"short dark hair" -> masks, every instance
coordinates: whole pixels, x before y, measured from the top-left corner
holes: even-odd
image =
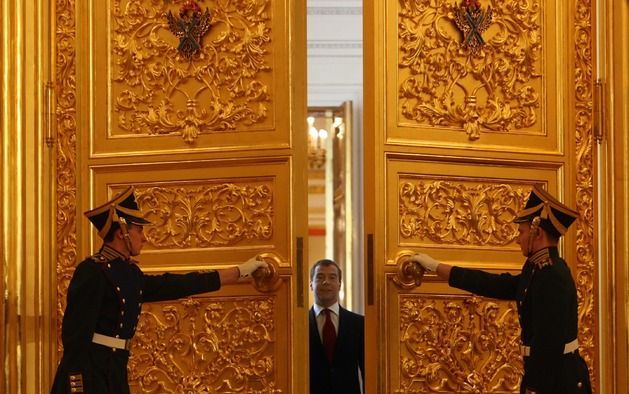
[[[332,266],[336,267],[338,274],[339,278],[339,282],[342,281],[342,271],[340,267],[337,263],[332,260],[328,259],[321,259],[323,260],[319,260],[311,267],[310,272],[310,280],[312,281],[314,278],[314,274],[317,267],[322,266],[326,267],[328,266]]]

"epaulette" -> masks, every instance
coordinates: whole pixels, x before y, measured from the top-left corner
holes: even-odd
[[[99,252],[95,254],[88,257],[98,263],[105,263],[109,261],[113,260],[113,258],[108,258],[103,254]]]
[[[89,258],[92,259],[98,263],[106,263],[120,258],[125,259],[120,253],[109,247],[105,246],[98,252]]]
[[[544,248],[534,253],[529,259],[536,269],[540,269],[546,266],[549,266],[553,264],[553,260],[549,253],[549,248]]]

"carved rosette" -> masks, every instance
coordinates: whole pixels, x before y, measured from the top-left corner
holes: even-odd
[[[132,355],[129,361],[129,385],[139,387],[141,393],[208,393],[229,392],[269,394],[281,393],[275,380],[275,350],[274,297],[243,297],[222,301],[214,301],[210,299],[187,299],[178,303],[157,303],[144,305],[137,332],[133,340],[131,350]]]
[[[431,179],[403,179],[399,185],[399,225],[400,237],[406,240],[444,244],[491,246],[505,246],[511,244],[517,235],[517,226],[512,222],[519,210],[523,206],[531,186],[503,184],[479,184],[478,182],[446,181]]]
[[[114,106],[115,133],[129,135],[178,134],[188,143],[193,143],[200,134],[236,130],[270,127],[272,119],[265,123],[271,107],[271,21],[270,0],[209,2],[212,15],[212,26],[199,51],[188,60],[177,52],[177,38],[169,31],[166,15],[173,7],[173,2],[161,0],[114,0],[112,11],[113,33],[111,39],[113,69],[112,94]]]
[[[471,141],[480,138],[481,131],[536,133],[542,132],[531,128],[539,123],[542,90],[541,61],[542,31],[540,23],[543,19],[539,0],[518,3],[515,7],[513,2],[492,2],[493,22],[485,34],[485,43],[475,55],[460,47],[461,35],[454,28],[457,9],[456,1],[436,0],[401,0],[398,15],[398,40],[399,50],[398,79],[400,83],[398,90],[400,116],[414,125],[437,126],[464,130]]]
[[[273,198],[273,187],[271,181],[242,184],[227,183],[204,185],[177,185],[146,187],[136,187],[137,202],[144,215],[154,225],[147,227],[145,232],[148,244],[157,249],[172,249],[203,248],[223,246],[233,246],[246,241],[263,241],[272,239],[274,221]]]
[[[598,389],[598,364],[597,345],[599,341],[598,325],[599,317],[597,294],[598,273],[595,262],[595,253],[594,222],[596,224],[594,204],[594,163],[593,158],[594,141],[592,129],[593,121],[593,78],[592,9],[595,5],[587,0],[576,0],[576,8],[574,12],[575,64],[575,93],[576,161],[576,205],[580,216],[577,221],[576,254],[577,262],[575,279],[579,301],[579,336],[580,350],[590,369],[590,374],[594,391]]]
[[[394,392],[399,394],[432,393],[518,393],[523,366],[519,348],[520,341],[518,313],[513,303],[486,301],[477,297],[458,296],[452,297],[405,295],[400,297],[400,387]]]
[[[56,110],[56,202],[57,288],[57,332],[61,332],[61,318],[65,309],[67,287],[73,273],[77,257],[76,214],[76,81],[75,46],[76,31],[75,22],[75,0],[58,0],[55,7],[56,44],[55,70],[57,103]],[[59,351],[61,349],[60,336],[57,343]]]

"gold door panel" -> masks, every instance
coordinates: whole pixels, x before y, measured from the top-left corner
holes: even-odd
[[[387,340],[389,357],[398,363],[390,377],[389,387],[395,387],[399,393],[518,393],[522,367],[522,358],[519,350],[520,336],[519,319],[516,304],[466,295],[438,284],[429,282],[422,284],[421,294],[400,294],[391,277],[387,275],[387,313],[391,321],[399,322],[399,329],[391,330]]]
[[[190,298],[176,303],[161,302],[144,305],[137,333],[132,343],[129,365],[129,380],[133,391],[166,393],[203,392],[211,393],[249,391],[264,393],[290,393],[290,377],[292,373],[290,362],[292,344],[289,335],[282,335],[278,328],[290,326],[288,310],[290,310],[287,280],[278,293],[271,295],[262,295],[253,291],[251,285],[228,286],[215,295]]]
[[[485,43],[475,56],[469,56],[469,51],[462,48],[461,41],[467,38],[457,25],[462,2],[419,2],[409,1],[387,2],[387,11],[392,16],[386,29],[387,59],[393,59],[386,65],[387,85],[387,140],[392,143],[442,147],[467,146],[472,142],[475,149],[558,152],[563,149],[562,139],[568,126],[560,110],[568,95],[568,86],[559,82],[569,71],[567,47],[556,44],[567,34],[555,1],[535,1],[524,3],[502,2],[496,3],[482,2],[481,10],[486,20],[493,16],[485,31],[479,32]]]
[[[518,392],[523,365],[519,353],[517,312],[513,303],[475,297],[449,287],[446,283],[427,273],[420,284],[416,267],[408,262],[408,256],[419,250],[447,263],[497,272],[519,273],[524,260],[516,240],[518,227],[511,222],[534,184],[539,183],[568,205],[577,209],[581,216],[560,244],[561,253],[571,267],[579,298],[579,348],[590,368],[594,388],[598,386],[598,357],[597,250],[594,234],[597,210],[593,189],[596,167],[593,145],[592,88],[593,51],[591,17],[595,4],[585,1],[567,4],[555,0],[526,2],[404,1],[369,1],[364,3],[365,77],[365,252],[367,393],[513,393]]]
[[[200,160],[189,162],[159,163],[136,163],[132,165],[92,166],[91,174],[94,205],[98,201],[106,201],[128,185],[135,185],[138,204],[145,215],[153,224],[145,229],[147,243],[143,250],[142,257],[143,266],[155,268],[172,267],[171,261],[177,261],[182,266],[202,267],[201,263],[233,263],[245,260],[261,250],[274,252],[286,266],[291,254],[290,229],[292,211],[290,195],[284,192],[290,187],[290,163],[286,158],[256,159],[238,161]],[[100,241],[93,232],[93,247]]]
[[[533,185],[538,182],[544,184],[548,190],[558,196],[557,187],[561,182],[561,169],[524,162],[519,166],[497,162],[462,163],[406,157],[401,158],[391,155],[387,164],[387,203],[389,212],[397,212],[399,215],[388,215],[387,231],[388,265],[398,265],[395,261],[398,253],[407,249],[424,250],[440,260],[465,265],[475,261],[502,262],[519,262],[506,264],[505,268],[519,268],[522,257],[520,249],[516,242],[517,226],[513,221]]]
[[[210,10],[209,30],[201,40],[203,50],[189,60],[177,49],[180,41],[169,25],[167,13],[172,12],[177,19],[182,3],[132,0],[80,1],[77,6],[86,10],[85,19],[79,22],[84,27],[87,62],[83,66],[79,88],[85,93],[83,106],[92,125],[90,154],[97,156],[200,151],[269,147],[288,147],[290,142],[290,118],[279,111],[290,100],[288,59],[289,46],[287,2],[266,0],[251,2],[217,1],[199,2],[202,11]]]
[[[210,12],[207,34],[198,39],[199,51],[189,57],[177,49],[181,42],[167,14],[183,19],[182,7],[191,1],[113,0],[87,1],[59,3],[56,8],[57,168],[56,331],[57,361],[61,351],[60,334],[68,283],[77,263],[99,248],[101,241],[81,213],[104,202],[129,185],[135,185],[138,204],[151,225],[145,227],[147,242],[139,261],[146,273],[181,272],[222,268],[239,264],[259,253],[274,266],[251,282],[226,286],[219,291],[179,300],[144,305],[132,349],[128,371],[132,392],[221,392],[300,393],[307,387],[307,364],[294,364],[290,360],[307,358],[307,305],[303,302],[307,275],[302,260],[308,249],[302,242],[307,232],[307,212],[295,208],[306,199],[306,137],[303,126],[306,117],[305,62],[305,2],[265,0],[247,1],[196,0],[202,12]]]

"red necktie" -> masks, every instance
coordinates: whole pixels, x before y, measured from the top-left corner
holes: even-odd
[[[326,308],[322,311],[325,313],[325,320],[322,331],[323,341],[323,345],[330,364],[332,364],[333,360],[334,353],[336,341],[336,331],[333,323],[330,316],[330,310]]]

